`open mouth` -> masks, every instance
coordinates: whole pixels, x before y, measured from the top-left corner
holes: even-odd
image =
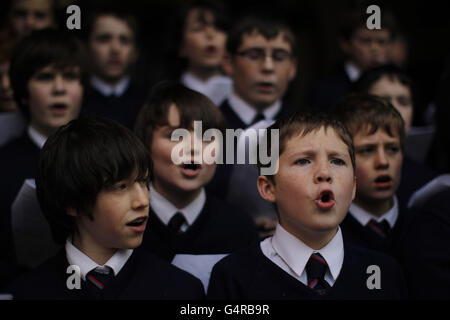
[[[188,163],[190,164],[185,164],[181,165],[181,172],[182,172],[184,176],[190,177],[194,177],[197,176],[201,169],[201,165],[200,164],[196,164]]]
[[[216,53],[217,52],[217,48],[215,46],[211,45],[209,46],[207,46],[204,50],[205,53],[209,55],[212,55]]]
[[[330,190],[325,190],[321,192],[316,200],[316,203],[319,208],[324,209],[328,209],[334,206],[335,203],[334,196],[333,192]]]
[[[392,179],[390,176],[386,175],[384,175],[377,177],[375,180],[375,185],[380,188],[387,188],[391,187],[392,183]]]
[[[146,222],[148,217],[144,216],[143,216],[135,219],[130,222],[127,223],[126,226],[130,227],[133,231],[137,233],[141,233],[145,231],[146,227]]]
[[[52,112],[57,114],[64,113],[67,109],[68,108],[66,104],[58,103],[56,104],[51,105],[51,110]]]
[[[265,92],[269,92],[273,91],[274,87],[275,87],[273,83],[269,82],[258,82],[257,85],[257,87],[260,91]]]

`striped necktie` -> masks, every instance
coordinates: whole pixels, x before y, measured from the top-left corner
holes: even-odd
[[[389,234],[391,229],[389,223],[384,219],[380,222],[375,221],[377,220],[371,219],[367,225],[370,229],[371,230],[380,237],[382,238],[386,238]]]
[[[320,253],[315,252],[311,255],[305,267],[307,275],[308,283],[308,287],[318,294],[322,295],[326,293],[326,290],[330,288],[330,285],[325,281],[324,277],[326,272],[328,268],[328,264],[327,263]]]

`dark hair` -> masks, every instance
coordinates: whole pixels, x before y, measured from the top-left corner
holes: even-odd
[[[351,9],[342,13],[340,17],[340,36],[345,40],[350,40],[356,30],[360,28],[367,28],[366,24],[369,16],[366,12],[367,6],[361,6],[354,9]],[[385,30],[389,31],[391,40],[396,35],[397,29],[395,19],[392,13],[388,9],[383,9],[380,19],[381,30]]]
[[[191,129],[194,120],[202,121],[202,128],[204,131],[213,128],[218,129],[224,134],[226,126],[225,120],[218,107],[207,97],[200,93],[185,87],[181,84],[168,82],[162,82],[154,87],[149,99],[147,101],[138,114],[135,126],[135,132],[139,137],[147,146],[151,146],[153,135],[153,131],[157,128],[168,124],[168,112],[171,105],[175,104],[180,116],[180,128]]]
[[[354,171],[356,167],[355,160],[355,154],[353,142],[351,135],[343,123],[336,119],[331,113],[323,111],[313,111],[304,111],[298,112],[289,117],[277,120],[274,124],[267,129],[265,136],[268,152],[271,152],[271,139],[272,129],[279,129],[279,157],[283,153],[288,142],[292,137],[300,135],[303,137],[312,132],[319,131],[322,127],[326,130],[329,128],[333,129],[343,142],[346,144]],[[260,173],[262,168],[272,165],[271,164],[263,165],[259,158],[259,151],[258,154],[258,168]],[[273,176],[269,176],[267,177],[273,181]]]
[[[379,129],[384,131],[390,136],[398,135],[402,149],[403,151],[405,135],[404,120],[400,114],[391,103],[379,97],[363,93],[353,93],[341,99],[334,110],[337,118],[345,124],[353,136],[364,130],[370,135],[375,133]]]
[[[81,215],[86,215],[93,219],[91,211],[96,202],[97,196],[101,190],[106,189],[119,181],[129,178],[136,174],[136,181],[145,181],[149,185],[151,178],[151,158],[148,150],[132,131],[112,120],[103,118],[79,118],[71,121],[49,136],[40,153],[38,170],[36,178],[37,194],[41,209],[49,222],[54,240],[58,243],[63,243],[69,235],[76,231],[75,218],[67,214],[67,210],[71,208]]]
[[[389,64],[367,69],[353,85],[354,91],[356,92],[367,93],[375,83],[383,77],[386,76],[392,81],[397,80],[402,84],[410,88],[412,92],[412,81],[410,77],[400,68],[391,64]]]
[[[250,34],[254,32],[261,34],[265,38],[269,40],[276,38],[279,34],[283,34],[285,40],[290,44],[292,52],[292,56],[297,56],[297,45],[295,35],[289,27],[278,21],[256,16],[249,16],[244,18],[231,29],[227,39],[227,51],[232,55],[236,53],[238,49],[242,44],[244,34]]]
[[[90,8],[84,21],[83,31],[83,35],[86,40],[91,36],[94,25],[96,21],[99,17],[109,15],[114,17],[126,23],[128,27],[132,30],[134,38],[134,42],[136,46],[139,42],[139,35],[140,37],[139,28],[139,23],[136,17],[128,10],[124,10],[123,6],[117,7],[111,5],[109,6],[102,6]]]
[[[22,103],[23,98],[28,98],[28,83],[31,77],[42,68],[52,65],[61,70],[63,70],[68,67],[80,67],[82,86],[87,83],[86,53],[80,41],[67,32],[61,30],[51,29],[44,29],[35,31],[21,40],[15,48],[11,60],[9,74],[14,97],[18,106],[28,120],[30,117],[28,106]]]

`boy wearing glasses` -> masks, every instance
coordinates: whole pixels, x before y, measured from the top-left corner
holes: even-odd
[[[230,31],[227,41],[227,53],[224,58],[223,67],[225,72],[230,75],[233,81],[233,90],[231,94],[220,107],[227,123],[227,128],[236,129],[244,129],[255,124],[260,127],[267,126],[271,122],[289,115],[294,111],[281,100],[289,85],[296,75],[296,42],[292,31],[286,26],[278,22],[260,17],[246,17]],[[235,204],[253,216],[262,236],[266,235],[268,231],[272,231],[276,224],[276,217],[273,207],[260,198],[255,183],[258,173],[255,166],[248,164],[246,165],[224,166],[218,167],[215,177],[209,187],[212,192],[227,199],[231,203]],[[239,188],[232,188],[238,184]]]
[[[220,106],[227,122],[227,128],[245,128],[260,120],[275,120],[290,113],[290,108],[283,104],[281,100],[287,89],[289,83],[295,77],[297,64],[296,59],[296,45],[294,35],[288,27],[276,22],[253,17],[247,17],[230,32],[227,42],[227,53],[224,58],[223,67],[225,72],[230,75],[233,81],[233,91],[227,100]]]

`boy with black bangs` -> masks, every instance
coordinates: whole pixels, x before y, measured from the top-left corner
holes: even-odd
[[[351,245],[343,241],[342,233],[339,225],[345,217],[349,206],[355,195],[356,187],[354,151],[351,137],[343,125],[328,115],[312,114],[301,114],[284,120],[278,121],[268,129],[266,141],[270,142],[273,129],[279,130],[279,143],[278,172],[272,176],[259,175],[257,182],[258,190],[263,198],[276,206],[279,222],[273,236],[266,238],[262,242],[228,256],[223,259],[214,266],[208,291],[208,297],[212,299],[295,300],[304,299],[395,299],[405,298],[405,284],[399,267],[393,259],[386,255]],[[374,288],[370,283],[368,268],[374,265],[380,268],[381,286]],[[258,163],[260,170],[262,165]]]
[[[150,188],[151,201],[148,225],[142,246],[169,261],[181,259],[207,259],[214,262],[220,257],[248,245],[257,239],[256,229],[250,217],[236,208],[232,207],[225,202],[211,195],[205,188],[215,174],[216,164],[205,161],[199,146],[204,150],[212,142],[206,141],[194,141],[185,152],[189,159],[198,154],[202,156],[202,164],[175,164],[172,160],[172,152],[179,141],[171,138],[174,131],[180,128],[188,129],[193,139],[203,139],[193,133],[194,121],[202,121],[202,130],[213,128],[225,132],[225,122],[219,110],[210,99],[199,93],[178,84],[162,84],[157,86],[147,104],[142,108],[137,121],[135,130],[137,134],[150,150],[152,155],[154,180]],[[209,264],[205,263],[200,270],[191,270],[198,276],[203,278],[205,284],[209,276]]]
[[[349,129],[353,137],[355,147],[357,188],[355,200],[349,209],[349,213],[342,224],[343,233],[346,240],[364,247],[385,252],[398,257],[398,246],[405,228],[407,216],[406,207],[397,200],[396,192],[400,183],[405,133],[404,122],[400,114],[391,104],[380,98],[365,94],[354,94],[342,99],[336,109],[337,116]]]
[[[140,249],[136,249],[141,243],[147,221],[149,204],[148,187],[151,180],[151,161],[147,149],[131,131],[111,120],[99,118],[86,118],[72,121],[50,136],[40,154],[38,174],[36,180],[37,194],[41,208],[49,222],[54,240],[65,246],[58,254],[31,272],[13,281],[8,288],[15,299],[199,299],[204,295],[202,285],[197,279],[162,260]],[[74,267],[80,282],[78,288],[75,280],[71,282],[67,270],[69,266]]]

